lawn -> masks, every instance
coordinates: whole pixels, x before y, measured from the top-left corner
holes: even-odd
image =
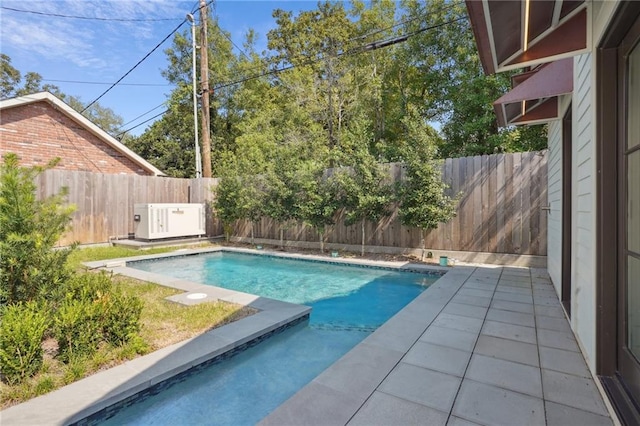
[[[144,303],[141,318],[140,339],[130,342],[123,347],[117,348],[104,344],[92,357],[76,359],[66,365],[55,358],[57,345],[54,339],[46,339],[44,343],[45,352],[44,367],[40,373],[18,385],[1,384],[0,392],[1,398],[0,409],[25,401],[68,384],[99,371],[112,367],[128,360],[194,336],[254,313],[253,309],[222,302],[205,303],[192,306],[179,305],[164,299],[169,296],[180,293],[180,290],[165,287],[124,277],[114,276],[113,281],[127,293],[138,296]],[[82,269],[81,262],[104,259],[134,256],[140,255],[141,251],[120,247],[97,247],[76,250],[69,258],[68,264],[75,269]],[[152,254],[172,251],[178,248],[145,249],[144,254]]]

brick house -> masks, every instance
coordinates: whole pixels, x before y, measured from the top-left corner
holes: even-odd
[[[0,101],[0,155],[9,152],[15,152],[20,158],[21,164],[25,166],[44,165],[53,158],[60,156],[61,160],[56,169],[94,172],[106,174],[132,174],[152,176],[164,175],[164,173],[125,146],[61,100],[47,91]]]

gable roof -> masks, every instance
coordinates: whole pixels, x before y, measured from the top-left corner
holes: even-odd
[[[37,93],[5,100],[0,100],[0,111],[10,108],[28,105],[33,103],[45,101],[89,131],[102,141],[127,157],[136,164],[156,176],[166,176],[166,174],[141,157],[105,131],[75,110],[59,98],[48,92]]]

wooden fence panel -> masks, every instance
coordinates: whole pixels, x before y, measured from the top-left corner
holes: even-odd
[[[450,186],[449,194],[461,196],[456,216],[448,223],[428,232],[425,241],[428,248],[436,250],[453,250],[517,254],[546,255],[546,215],[540,211],[547,202],[546,167],[547,151],[531,153],[517,153],[447,159],[442,166],[443,180]],[[367,223],[365,227],[365,244],[370,245],[417,248],[422,246],[422,236],[420,230],[402,226],[395,210],[392,215],[376,224]],[[350,226],[344,225],[344,215],[341,211],[336,217],[336,225],[327,229],[326,242],[359,245],[362,238],[360,222]],[[318,242],[317,232],[308,226],[300,225],[287,228],[285,238]],[[278,224],[264,218],[255,228],[255,238],[279,239]],[[389,175],[396,180],[402,176],[401,164],[389,164]],[[248,238],[250,227],[240,222],[235,229],[235,235]]]
[[[425,241],[428,248],[436,250],[455,250],[521,254],[546,255],[546,213],[540,209],[547,204],[547,151],[530,153],[501,154],[450,159],[445,160],[442,165],[442,178],[449,186],[449,195],[459,195],[460,200],[456,216],[449,222],[427,233]],[[223,230],[211,207],[214,194],[212,189],[219,182],[216,178],[183,179],[129,175],[110,175],[49,169],[37,178],[38,196],[45,197],[59,192],[61,187],[66,186],[69,191],[68,201],[78,207],[73,216],[73,228],[59,243],[67,244],[75,240],[85,244],[105,242],[114,237],[125,237],[134,232],[133,210],[136,203],[206,203],[208,236],[221,235]],[[369,245],[416,248],[423,244],[420,230],[402,226],[395,210],[392,215],[376,223],[367,223],[365,227],[365,241]],[[362,238],[361,223],[345,226],[344,215],[341,211],[336,217],[336,225],[328,228],[324,239],[331,243],[359,245]],[[300,224],[286,227],[285,239],[319,242],[319,236],[314,228]],[[267,217],[254,224],[255,238],[279,239],[279,225]],[[402,164],[389,164],[389,176],[395,180],[403,177]],[[234,231],[237,236],[250,237],[251,226],[247,223],[238,223]]]

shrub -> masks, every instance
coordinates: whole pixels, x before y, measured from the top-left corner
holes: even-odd
[[[60,296],[63,300],[56,318],[56,327],[55,335],[60,348],[58,357],[65,362],[69,362],[74,356],[89,355],[95,352],[100,341],[105,341],[116,346],[124,344],[140,330],[140,317],[143,305],[139,298],[127,295],[113,285],[110,275],[102,272],[97,274],[91,273],[79,274],[72,277],[61,290]]]
[[[71,275],[65,261],[72,249],[51,250],[67,229],[74,207],[63,207],[66,190],[40,201],[36,196],[35,177],[47,168],[56,165],[56,159],[46,167],[20,167],[17,155],[7,152],[0,167],[0,305],[47,298],[55,287],[60,285]]]
[[[73,275],[59,290],[58,298],[62,300],[80,300],[90,302],[94,302],[112,291],[113,286],[110,275],[104,272],[98,273],[83,273]]]
[[[9,383],[18,383],[27,378],[32,376],[38,372],[42,365],[43,356],[42,341],[50,322],[46,311],[33,302],[5,306],[0,327],[0,369]]]
[[[67,363],[71,361],[76,357],[92,354],[97,349],[101,336],[99,323],[96,320],[96,311],[95,304],[89,301],[73,299],[67,298],[59,308],[55,317],[53,333],[58,343],[59,347],[58,358],[63,362]]]
[[[104,340],[114,345],[118,346],[128,342],[134,335],[135,337],[140,329],[140,318],[143,304],[139,298],[132,296],[128,296],[119,291],[113,291],[109,296],[102,299],[98,305],[99,309],[100,321]]]

